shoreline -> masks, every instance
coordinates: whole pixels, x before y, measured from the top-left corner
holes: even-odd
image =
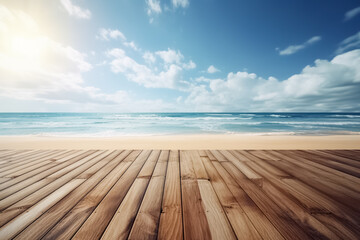
[[[0,149],[179,149],[183,150],[202,149],[274,149],[280,150],[293,149],[360,149],[360,135],[323,135],[319,136],[299,135],[257,135],[235,134],[194,134],[190,135],[129,136],[99,137],[78,137],[32,136],[0,136]]]

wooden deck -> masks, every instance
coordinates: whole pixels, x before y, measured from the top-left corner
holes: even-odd
[[[115,151],[93,150],[0,150],[0,239],[127,239],[287,239],[360,239],[360,150],[278,151],[271,150],[227,151],[217,151],[119,150]]]

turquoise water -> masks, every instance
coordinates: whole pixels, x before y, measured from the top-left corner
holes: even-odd
[[[26,135],[49,136],[96,136],[151,135],[194,134],[221,134],[225,133],[264,134],[286,134],[309,135],[346,134],[360,133],[360,113],[0,113],[0,135]]]

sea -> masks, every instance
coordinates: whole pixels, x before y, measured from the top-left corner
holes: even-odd
[[[238,134],[261,135],[323,135],[346,134],[360,134],[360,113],[246,113],[128,113],[52,113],[0,113],[0,135],[41,136],[68,137],[102,137],[125,136],[178,135],[199,134]]]

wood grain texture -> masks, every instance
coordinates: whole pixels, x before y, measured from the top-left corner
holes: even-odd
[[[172,239],[176,240],[183,239],[182,213],[181,195],[180,174],[179,151],[170,151],[169,159],[166,176],[162,206],[162,212],[161,210],[159,229],[158,235],[158,239]]]
[[[9,150],[0,150],[0,239],[180,239],[359,239],[360,233],[360,150],[180,150]]]

